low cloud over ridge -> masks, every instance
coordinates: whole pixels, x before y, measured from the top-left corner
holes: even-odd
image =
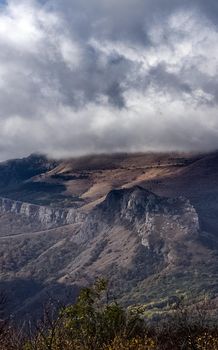
[[[218,6],[215,0],[206,1],[195,0],[185,1],[157,0],[61,0],[42,1],[32,0],[9,0],[0,7],[0,160],[24,155],[36,151],[55,156],[69,156],[99,152],[162,150],[208,150],[218,148],[218,117],[217,113],[218,93]]]

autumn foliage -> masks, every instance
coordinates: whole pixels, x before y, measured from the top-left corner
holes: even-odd
[[[218,349],[218,328],[214,323],[208,324],[203,311],[203,306],[191,310],[179,304],[177,308],[166,321],[147,325],[146,318],[134,310],[134,312],[124,308],[114,301],[109,301],[107,295],[107,281],[100,279],[90,288],[86,288],[82,289],[76,303],[72,305],[62,306],[57,310],[51,304],[45,307],[42,319],[29,329],[25,327],[18,328],[12,325],[11,321],[1,311],[0,330],[0,350],[7,350],[121,350],[214,350]],[[1,309],[3,310],[4,298],[2,297],[0,301],[2,305]]]

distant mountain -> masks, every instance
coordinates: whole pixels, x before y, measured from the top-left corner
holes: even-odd
[[[115,296],[126,305],[140,304],[159,305],[162,309],[177,297],[188,295],[195,301],[205,294],[216,301],[218,290],[218,203],[218,154],[151,154],[123,154],[94,156],[55,161],[39,155],[0,164],[0,264],[0,287],[9,291],[13,308],[19,314],[41,310],[39,306],[50,294],[59,299],[69,295],[74,299],[80,287],[93,282],[99,276],[107,276],[111,286],[111,297]]]
[[[58,163],[55,161],[48,160],[45,156],[41,155],[33,154],[26,158],[20,159],[11,160],[1,163],[0,164],[0,181],[1,187],[4,186],[14,186],[24,182],[24,181],[29,179],[35,176],[49,171],[56,167]]]
[[[98,202],[104,199],[107,193],[114,188],[127,187],[142,183],[144,181],[149,182],[173,174],[202,158],[204,156],[185,154],[150,154],[130,154],[98,155],[62,160],[52,160],[40,155],[32,155],[26,158],[15,160],[11,160],[0,164],[0,196],[41,205],[49,205],[59,207],[87,207],[87,209],[94,206]]]

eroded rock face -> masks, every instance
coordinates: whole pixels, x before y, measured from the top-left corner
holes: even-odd
[[[188,241],[197,239],[199,234],[199,225],[198,216],[194,208],[189,201],[181,197],[176,199],[160,197],[140,187],[134,187],[130,189],[113,190],[107,196],[104,202],[97,206],[87,215],[83,214],[75,209],[65,209],[40,206],[21,202],[3,198],[0,198],[0,212],[5,213],[12,213],[19,214],[26,217],[32,222],[41,224],[41,227],[47,229],[76,223],[80,222],[81,224],[76,236],[73,238],[76,244],[80,245],[90,240],[94,237],[104,232],[117,225],[125,226],[138,236],[143,246],[157,255],[162,255],[167,263],[174,264],[177,260],[178,242],[180,242],[179,250],[184,249]]]
[[[0,213],[12,213],[24,216],[29,218],[29,220],[33,222],[38,223],[43,226],[43,228],[47,229],[55,227],[62,226],[75,223],[82,219],[81,214],[74,209],[51,208],[51,207],[40,206],[13,200],[5,198],[0,198]]]
[[[173,199],[160,197],[140,187],[134,187],[130,189],[124,189],[111,191],[103,203],[96,207],[86,221],[85,228],[82,232],[90,233],[90,237],[104,229],[104,225],[114,226],[116,223],[125,225],[138,235],[141,241],[142,245],[158,254],[163,254],[168,262],[173,264],[177,259],[176,249],[177,241],[180,241],[180,249],[184,241],[184,249],[187,242],[197,238],[199,234],[199,223],[198,216],[194,208],[189,201],[181,197]]]

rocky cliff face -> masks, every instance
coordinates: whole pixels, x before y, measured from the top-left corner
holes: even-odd
[[[48,229],[61,226],[72,224],[82,220],[83,216],[74,209],[70,209],[54,208],[44,206],[40,206],[13,200],[6,198],[0,198],[0,213],[11,213],[17,214],[29,219],[29,221],[39,225],[45,229]]]
[[[128,228],[133,234],[137,236],[143,246],[147,249],[158,255],[162,255],[166,263],[172,265],[178,261],[177,248],[186,250],[185,245],[192,240],[198,240],[200,230],[198,216],[196,211],[189,201],[182,197],[173,199],[160,197],[140,187],[137,186],[130,189],[123,189],[111,191],[103,202],[90,212],[80,230],[74,239],[77,244],[81,244],[111,229],[116,226],[122,226]]]
[[[86,216],[85,214],[73,209],[54,208],[30,204],[5,198],[0,198],[0,213],[12,213],[20,215],[35,223],[39,223],[44,229],[48,229],[81,222],[83,223],[75,238],[76,244],[82,244],[105,230],[105,226],[113,227],[115,225],[122,225],[126,226],[136,233],[145,247],[149,249],[166,251],[166,242],[172,242],[177,239],[182,240],[189,240],[198,237],[199,227],[198,216],[194,208],[189,201],[181,197],[176,199],[162,198],[140,187],[134,187],[130,189],[113,190],[109,193],[104,201],[94,209]]]

